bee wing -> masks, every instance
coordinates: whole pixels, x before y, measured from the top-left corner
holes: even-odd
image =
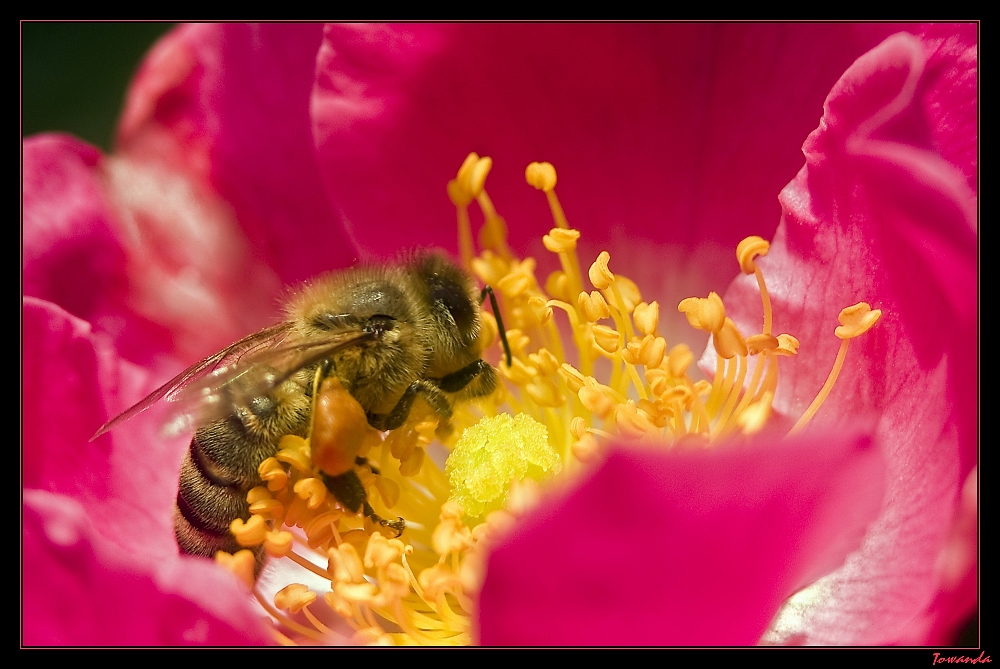
[[[91,441],[146,410],[161,400],[176,401],[178,394],[193,383],[222,369],[228,369],[239,365],[241,360],[257,351],[270,349],[279,346],[287,336],[292,326],[292,322],[283,322],[256,332],[236,342],[224,349],[206,358],[186,369],[128,409],[106,423],[91,437]]]
[[[231,365],[219,367],[209,374],[179,390],[171,401],[180,401],[187,407],[181,411],[181,419],[194,417],[196,422],[203,423],[230,415],[237,407],[244,406],[250,399],[266,394],[303,368],[316,364],[339,350],[375,339],[373,333],[361,331],[334,332],[321,337],[315,337],[242,356]]]

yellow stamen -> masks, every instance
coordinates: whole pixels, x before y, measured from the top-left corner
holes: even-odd
[[[867,303],[861,302],[841,311],[839,318],[841,325],[835,329],[836,336],[842,340],[836,359],[826,381],[814,400],[789,432],[789,437],[798,434],[815,414],[828,396],[836,381],[845,360],[850,340],[868,331],[881,318],[881,310],[872,310]]]
[[[273,604],[261,602],[275,620],[274,638],[280,643],[329,641],[397,645],[470,643],[475,600],[482,587],[489,548],[516,524],[520,516],[543,503],[550,481],[572,479],[597,463],[609,442],[639,439],[651,448],[709,447],[723,439],[747,440],[768,426],[779,378],[779,360],[798,353],[799,343],[791,334],[773,334],[770,300],[758,258],[768,252],[766,240],[746,238],[737,249],[739,271],[756,276],[763,308],[761,332],[740,332],[717,293],[684,300],[677,306],[692,326],[710,334],[718,357],[714,378],[700,379],[692,350],[659,335],[659,302],[645,301],[636,283],[609,268],[610,253],[602,252],[586,271],[594,290],[586,291],[578,255],[580,231],[570,228],[555,192],[556,169],[545,162],[528,166],[525,180],[546,194],[554,225],[541,239],[546,250],[557,255],[561,267],[539,286],[534,258],[515,258],[506,241],[507,227],[484,188],[493,160],[472,153],[448,185],[448,195],[456,206],[461,262],[498,295],[513,360],[498,367],[498,391],[474,402],[457,402],[447,421],[419,400],[402,426],[385,434],[369,429],[364,411],[350,394],[315,379],[309,439],[289,435],[281,439],[277,454],[259,465],[262,484],[247,492],[251,519],[233,524],[233,533],[242,544],[263,547],[269,556],[283,556],[331,583],[321,598],[299,583],[280,590]],[[844,363],[848,339],[867,331],[880,316],[863,303],[843,310],[836,333],[845,341],[829,380],[791,433],[797,432],[815,413]],[[327,489],[320,474],[355,473],[368,503],[365,513],[348,510]],[[484,310],[478,343],[487,361],[501,358],[496,320]],[[219,555],[250,584],[256,565],[252,551],[242,551],[236,556]],[[485,217],[476,253],[467,209],[475,201]],[[436,439],[452,452],[443,472],[431,459]],[[329,616],[340,616],[353,632],[346,640],[327,626]],[[568,320],[553,317],[553,309],[565,312]],[[402,535],[391,522],[402,517]]]

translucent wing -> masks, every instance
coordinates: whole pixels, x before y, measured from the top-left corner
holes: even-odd
[[[250,335],[193,365],[176,376],[136,404],[102,426],[90,440],[95,439],[146,410],[161,400],[182,403],[180,414],[196,415],[199,421],[223,416],[232,410],[233,403],[267,392],[304,367],[314,364],[342,348],[357,344],[372,337],[368,332],[335,333],[325,337],[288,342],[293,323],[284,322]]]

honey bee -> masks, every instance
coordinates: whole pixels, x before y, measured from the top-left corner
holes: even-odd
[[[177,543],[184,553],[213,557],[220,550],[232,553],[240,549],[229,528],[234,518],[249,519],[247,492],[262,483],[257,470],[261,462],[277,452],[279,439],[286,435],[307,436],[329,403],[346,390],[362,409],[371,427],[384,432],[404,424],[416,399],[420,396],[442,419],[449,419],[454,403],[491,394],[498,384],[497,371],[480,357],[481,303],[489,295],[509,366],[510,353],[495,298],[488,286],[480,292],[469,275],[439,253],[420,252],[393,264],[363,265],[323,276],[303,286],[287,301],[286,320],[244,338],[188,368],[98,430],[94,439],[162,400],[182,402],[179,417],[197,426],[181,469],[174,516]],[[373,513],[354,468],[354,453],[322,460],[346,464],[320,466],[323,482],[342,505],[402,533],[404,520],[383,520]],[[257,549],[258,569],[263,563],[263,549]]]

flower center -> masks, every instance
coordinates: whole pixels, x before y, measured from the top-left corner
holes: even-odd
[[[778,382],[780,357],[796,355],[799,344],[793,335],[772,333],[771,301],[756,259],[767,254],[769,243],[750,236],[736,248],[739,270],[757,279],[764,313],[761,331],[746,336],[733,322],[718,294],[687,298],[678,305],[692,327],[709,332],[718,359],[712,380],[697,378],[692,351],[684,344],[670,345],[658,331],[660,304],[644,300],[636,283],[611,269],[611,256],[603,251],[584,273],[577,254],[578,230],[571,229],[555,193],[557,175],[551,163],[531,163],[525,172],[528,183],[545,193],[555,226],[542,238],[545,248],[558,257],[560,268],[538,284],[534,258],[517,259],[506,242],[506,225],[486,194],[485,183],[493,161],[470,154],[446,189],[457,211],[460,254],[463,265],[499,294],[511,361],[500,360],[497,321],[484,309],[480,347],[497,358],[504,385],[486,399],[457,405],[449,422],[418,401],[404,425],[383,435],[370,427],[359,404],[341,388],[323,385],[321,407],[314,402],[311,437],[284,436],[277,454],[259,465],[263,485],[248,492],[251,519],[234,521],[231,530],[243,547],[263,546],[278,570],[299,573],[280,577],[291,584],[268,594],[268,574],[255,584],[253,553],[220,554],[217,560],[242,576],[271,618],[274,637],[280,643],[470,644],[470,613],[484,577],[486,551],[541,495],[540,486],[573,480],[612,440],[636,440],[666,448],[748,438],[767,426]],[[788,435],[798,433],[818,411],[844,365],[850,340],[873,327],[882,313],[861,302],[842,311],[834,334],[843,341],[828,379]],[[349,511],[329,490],[318,467],[349,469],[356,454],[354,471],[367,496],[366,511]],[[484,215],[476,254],[468,208],[474,200]],[[444,472],[427,453],[442,447],[450,453]],[[393,517],[405,518],[405,531],[397,538],[391,530]]]

